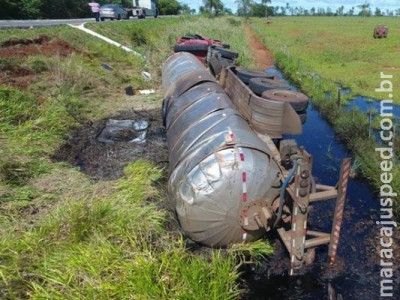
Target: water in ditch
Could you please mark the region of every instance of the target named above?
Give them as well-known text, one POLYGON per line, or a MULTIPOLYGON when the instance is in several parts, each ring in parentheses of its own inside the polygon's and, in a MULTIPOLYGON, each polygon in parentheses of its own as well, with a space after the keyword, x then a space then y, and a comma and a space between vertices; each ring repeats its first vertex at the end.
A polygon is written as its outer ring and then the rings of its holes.
MULTIPOLYGON (((315 263, 300 276, 292 277, 288 276, 289 258, 280 240, 275 240, 275 255, 260 267, 248 267, 244 274, 244 279, 249 292, 244 299, 378 299, 380 291, 380 269, 379 262, 380 258, 377 249, 379 242, 379 227, 375 223, 379 218, 379 204, 377 192, 365 181, 357 177, 349 179, 348 194, 338 253, 338 262, 333 268, 328 265, 328 246, 317 247, 315 263)), ((307 110, 307 120, 303 127, 303 134, 296 136, 285 136, 296 140, 299 146, 304 146, 313 157, 313 174, 316 178, 317 182, 329 185, 335 185, 338 179, 341 159, 352 156, 347 150, 335 137, 335 132, 311 104, 307 110)), ((310 217, 309 228, 320 231, 329 232, 332 218, 334 205, 333 201, 315 203, 310 217)), ((393 287, 399 286, 400 281, 399 268, 395 272, 393 287)), ((278 70, 271 70, 278 73, 278 77, 284 78, 278 70)))

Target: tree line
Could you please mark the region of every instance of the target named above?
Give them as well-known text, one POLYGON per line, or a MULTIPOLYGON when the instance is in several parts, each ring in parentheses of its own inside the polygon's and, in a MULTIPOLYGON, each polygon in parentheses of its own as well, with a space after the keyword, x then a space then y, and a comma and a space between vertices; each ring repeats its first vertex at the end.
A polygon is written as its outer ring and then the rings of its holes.
POLYGON ((310 9, 306 9, 302 7, 296 6, 292 6, 288 3, 286 3, 286 6, 280 6, 270 7, 271 13, 272 15, 281 16, 287 15, 296 16, 356 16, 356 15, 365 17, 374 16, 400 16, 400 9, 390 10, 391 9, 382 10, 377 6, 373 12, 370 4, 368 3, 361 4, 350 8, 346 10, 343 5, 336 9, 333 9, 329 6, 325 8, 319 7, 313 7, 310 9))
MULTIPOLYGON (((382 10, 377 6, 373 12, 370 3, 364 3, 346 10, 343 5, 336 9, 329 7, 324 8, 320 7, 312 7, 311 9, 307 9, 300 6, 291 6, 289 2, 284 6, 269 6, 272 0, 263 0, 259 1, 249 0, 237 0, 237 15, 241 16, 252 17, 277 16, 355 16, 357 15, 365 17, 372 16, 400 16, 400 9, 390 10, 391 9, 382 10)), ((203 0, 203 4, 199 9, 199 14, 209 14, 216 15, 233 14, 230 9, 225 8, 221 0, 203 0)))
MULTIPOLYGON (((249 0, 237 0, 237 15, 249 17, 282 16, 351 16, 358 15, 367 17, 372 15, 379 16, 400 16, 400 9, 390 10, 382 10, 376 6, 374 12, 368 2, 360 5, 346 9, 343 5, 336 9, 328 7, 324 8, 318 7, 316 8, 306 9, 300 6, 291 6, 289 2, 284 6, 271 6, 271 0, 263 0, 259 1, 249 0)), ((65 18, 81 18, 93 16, 88 5, 89 0, 0 0, 0 19, 35 19, 52 18, 56 19, 65 18)), ((160 15, 195 14, 196 10, 191 8, 189 5, 180 3, 178 0, 155 0, 160 15)), ((222 0, 203 0, 203 4, 199 9, 198 13, 208 15, 233 15, 232 10, 224 6, 222 0)), ((99 4, 114 3, 126 7, 132 6, 132 0, 98 0, 99 4)))
MULTIPOLYGON (((83 18, 92 16, 91 10, 88 4, 92 0, 0 0, 0 19, 52 19, 75 18, 83 18)), ((195 13, 195 10, 191 9, 188 5, 182 4, 175 0, 160 0, 155 1, 158 7, 159 14, 166 15, 174 15, 182 13, 191 14, 195 13)), ((124 7, 132 7, 132 0, 99 0, 97 1, 100 5, 111 3, 118 4, 124 7)))

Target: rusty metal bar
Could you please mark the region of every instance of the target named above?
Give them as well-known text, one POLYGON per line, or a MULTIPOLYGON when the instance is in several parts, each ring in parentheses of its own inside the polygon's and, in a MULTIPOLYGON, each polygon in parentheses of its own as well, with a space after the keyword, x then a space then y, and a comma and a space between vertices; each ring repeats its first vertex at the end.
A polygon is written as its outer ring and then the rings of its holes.
POLYGON ((330 238, 330 234, 328 233, 321 232, 309 230, 307 230, 307 235, 318 237, 322 237, 329 236, 330 238))
POLYGON ((295 275, 302 268, 304 261, 305 247, 308 212, 309 199, 311 179, 311 173, 309 161, 310 157, 307 153, 302 151, 302 158, 299 164, 297 173, 295 176, 293 205, 292 216, 291 238, 290 249, 291 264, 290 275, 295 275))
POLYGON ((318 184, 316 184, 316 190, 319 191, 330 190, 334 190, 335 188, 336 187, 326 185, 318 184))
POLYGON ((315 247, 320 245, 327 244, 330 242, 330 235, 326 236, 323 236, 310 239, 305 241, 305 246, 303 247, 308 248, 315 247))
POLYGON ((287 250, 290 252, 291 247, 290 244, 290 236, 282 227, 277 229, 279 236, 280 234, 281 239, 283 242, 287 250))
POLYGON ((329 246, 329 250, 330 262, 331 266, 335 262, 336 258, 338 245, 340 237, 340 233, 343 217, 344 207, 346 198, 348 181, 351 164, 351 158, 345 158, 342 162, 338 186, 338 196, 336 202, 334 217, 331 236, 329 246))
POLYGON ((330 189, 332 190, 327 190, 310 194, 310 202, 322 201, 332 199, 337 197, 338 195, 338 193, 336 189, 330 189))

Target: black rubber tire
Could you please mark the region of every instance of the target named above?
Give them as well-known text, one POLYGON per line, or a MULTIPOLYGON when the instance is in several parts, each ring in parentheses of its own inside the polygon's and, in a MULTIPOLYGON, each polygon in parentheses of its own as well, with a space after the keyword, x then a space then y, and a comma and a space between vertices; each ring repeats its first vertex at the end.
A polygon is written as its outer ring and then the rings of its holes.
POLYGON ((215 77, 219 75, 220 75, 223 66, 221 62, 217 56, 215 55, 213 55, 210 59, 208 63, 209 65, 210 70, 213 76, 215 77))
POLYGON ((163 126, 166 127, 166 122, 168 107, 168 99, 164 98, 166 99, 163 99, 162 104, 162 118, 163 126))
POLYGON ((238 52, 232 51, 225 48, 219 47, 215 47, 215 51, 218 51, 224 59, 225 58, 232 59, 236 59, 238 56, 239 55, 238 52))
POLYGON ((113 19, 115 18, 110 18, 111 21, 115 20, 113 19))
POLYGON ((247 84, 249 84, 250 79, 255 78, 260 78, 273 79, 275 78, 275 74, 274 73, 266 72, 259 70, 244 69, 240 68, 236 68, 236 74, 241 80, 243 82, 247 84))
POLYGON ((289 89, 289 85, 284 81, 283 80, 279 80, 263 78, 251 78, 249 82, 249 88, 256 94, 260 96, 264 91, 272 89, 289 89))
POLYGON ((308 106, 309 102, 309 100, 307 96, 301 93, 290 90, 278 89, 273 89, 271 90, 267 90, 262 93, 262 98, 268 99, 276 101, 281 101, 290 103, 293 108, 296 112, 302 112, 306 110, 308 106))
POLYGON ((120 14, 117 16, 117 20, 121 20, 121 16, 120 14))
POLYGON ((235 64, 234 60, 223 58, 222 57, 220 61, 223 67, 227 67, 234 66, 235 64))
POLYGON ((301 112, 303 113, 298 113, 298 115, 302 124, 306 124, 305 123, 307 119, 307 112, 301 112))
POLYGON ((198 44, 194 45, 174 45, 174 52, 183 52, 200 51, 208 51, 208 45, 201 44, 198 44))
POLYGON ((104 21, 106 19, 104 18, 100 18, 101 21, 104 21))

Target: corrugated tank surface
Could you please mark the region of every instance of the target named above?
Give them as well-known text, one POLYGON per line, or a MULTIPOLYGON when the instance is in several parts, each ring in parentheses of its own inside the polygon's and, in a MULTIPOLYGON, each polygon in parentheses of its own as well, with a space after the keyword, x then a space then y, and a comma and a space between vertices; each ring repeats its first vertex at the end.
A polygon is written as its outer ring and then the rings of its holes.
POLYGON ((163 66, 163 88, 166 95, 167 106, 166 113, 166 123, 170 163, 170 176, 168 184, 169 196, 175 201, 177 214, 182 228, 191 239, 209 246, 223 246, 242 241, 251 241, 259 238, 263 230, 247 231, 242 228, 243 217, 247 219, 245 208, 252 203, 266 198, 279 173, 278 165, 272 158, 268 147, 253 131, 247 122, 237 111, 229 98, 204 67, 194 56, 188 53, 177 53, 170 57, 163 66))

